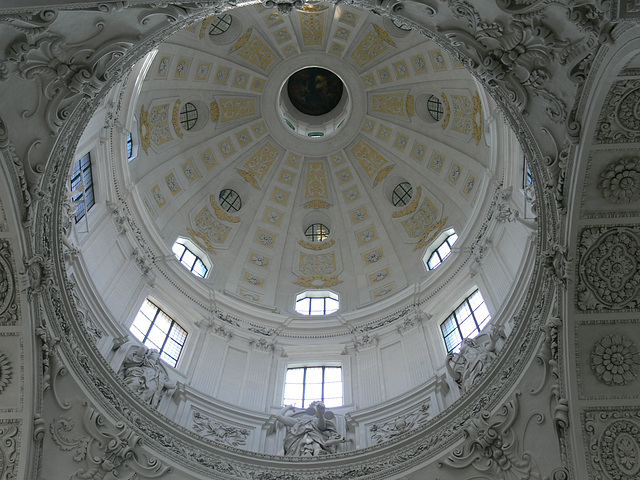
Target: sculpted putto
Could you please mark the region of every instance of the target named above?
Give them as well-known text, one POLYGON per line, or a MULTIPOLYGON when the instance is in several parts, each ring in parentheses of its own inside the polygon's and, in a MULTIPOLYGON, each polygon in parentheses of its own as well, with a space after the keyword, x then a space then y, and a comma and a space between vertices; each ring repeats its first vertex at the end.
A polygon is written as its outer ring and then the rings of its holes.
POLYGON ((465 338, 462 343, 459 353, 450 352, 447 357, 446 367, 450 375, 453 379, 460 387, 463 393, 470 389, 477 379, 497 356, 496 345, 499 338, 506 338, 502 327, 487 327, 487 331, 480 334, 475 339, 465 338))
POLYGON ((318 401, 313 403, 306 409, 298 409, 290 405, 285 407, 275 418, 287 427, 287 432, 284 442, 284 456, 318 456, 336 453, 338 445, 346 441, 343 436, 338 433, 335 424, 331 421, 335 416, 332 412, 326 411, 324 403, 318 401))
POLYGON ((158 351, 149 349, 144 346, 140 346, 129 353, 124 360, 120 373, 127 385, 147 403, 154 407, 157 407, 162 397, 167 393, 175 389, 176 385, 170 382, 165 368, 161 363, 158 351))

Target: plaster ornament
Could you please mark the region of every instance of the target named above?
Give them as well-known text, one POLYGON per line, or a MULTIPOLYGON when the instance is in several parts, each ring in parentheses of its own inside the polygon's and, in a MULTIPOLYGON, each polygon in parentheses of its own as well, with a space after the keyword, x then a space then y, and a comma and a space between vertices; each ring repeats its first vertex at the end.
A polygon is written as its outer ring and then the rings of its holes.
POLYGON ((465 338, 462 343, 459 353, 451 352, 447 355, 446 365, 447 371, 463 392, 467 392, 493 361, 497 355, 497 350, 496 345, 498 340, 507 338, 502 327, 491 326, 487 328, 488 332, 483 332, 474 339, 469 338, 465 338))
POLYGON ((246 445, 246 440, 250 433, 247 429, 229 425, 220 422, 212 419, 198 411, 194 411, 192 418, 192 426, 193 430, 205 437, 217 442, 223 443, 234 447, 246 445))
POLYGON ((330 411, 326 411, 324 404, 320 402, 314 402, 306 409, 299 409, 290 405, 285 407, 276 417, 278 421, 287 427, 287 433, 284 440, 284 456, 316 457, 336 453, 339 444, 346 441, 344 437, 338 433, 335 425, 331 420, 336 416, 330 411))
POLYGON ((4 354, 0 353, 0 395, 9 384, 11 380, 12 376, 12 368, 10 363, 8 359, 4 354))
POLYGON ((288 16, 294 8, 296 9, 300 9, 306 4, 306 0, 262 0, 264 7, 269 8, 277 8, 279 14, 284 16, 288 16))
POLYGON ((597 378, 604 383, 611 386, 620 386, 625 385, 635 380, 640 370, 640 353, 635 343, 627 337, 619 334, 605 336, 595 344, 591 354, 591 366, 597 378))
POLYGON ((18 478, 18 469, 20 465, 19 459, 20 449, 20 442, 19 442, 21 430, 20 425, 17 420, 3 420, 0 424, 0 478, 6 480, 18 478))
POLYGON ((17 321, 17 317, 18 307, 16 301, 16 294, 15 281, 12 264, 12 257, 9 242, 3 239, 0 243, 0 324, 6 325, 13 324, 17 321))
POLYGON ((176 388, 176 384, 171 382, 165 368, 162 364, 160 360, 158 351, 149 349, 143 345, 135 348, 126 356, 124 361, 120 370, 120 375, 129 388, 145 402, 156 408, 159 404, 161 399, 176 388))
POLYGON ((70 478, 82 478, 95 480, 110 478, 158 478, 172 470, 161 461, 137 450, 142 441, 140 436, 130 428, 121 423, 112 426, 103 415, 94 410, 92 406, 87 406, 82 421, 83 427, 87 434, 80 436, 68 437, 69 433, 75 428, 74 422, 69 418, 62 416, 56 417, 52 422, 49 429, 52 439, 60 449, 66 452, 72 452, 74 462, 85 462, 85 467, 77 470, 70 478))
POLYGON ((598 186, 604 198, 613 203, 630 203, 635 202, 640 199, 640 158, 635 157, 631 158, 625 158, 609 163, 605 169, 601 174, 598 186))
POLYGON ((465 442, 453 451, 440 467, 445 465, 454 468, 460 469, 471 467, 485 475, 502 480, 541 480, 540 472, 528 453, 520 453, 519 441, 512 427, 518 418, 519 412, 518 398, 521 392, 516 392, 514 399, 502 406, 497 413, 492 414, 486 410, 481 411, 478 417, 472 419, 464 429, 465 442))
POLYGON ((371 438, 376 444, 378 444, 416 428, 428 420, 430 413, 430 404, 428 400, 417 409, 407 413, 387 422, 380 424, 375 423, 369 427, 371 438))
POLYGON ((636 308, 640 291, 640 240, 637 227, 593 227, 585 229, 581 234, 578 249, 581 258, 578 265, 579 274, 577 287, 578 299, 578 307, 583 310, 636 308))
POLYGON ((558 244, 554 244, 548 249, 542 252, 542 265, 546 268, 547 272, 553 279, 556 283, 565 284, 570 276, 570 266, 573 259, 568 256, 568 250, 565 246, 558 244))

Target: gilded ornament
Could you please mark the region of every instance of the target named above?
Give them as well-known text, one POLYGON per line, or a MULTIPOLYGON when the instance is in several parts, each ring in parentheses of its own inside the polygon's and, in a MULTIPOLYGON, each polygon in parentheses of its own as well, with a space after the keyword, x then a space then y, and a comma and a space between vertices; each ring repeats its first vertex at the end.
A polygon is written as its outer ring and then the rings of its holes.
POLYGON ((335 239, 328 240, 330 241, 319 243, 312 243, 304 240, 300 240, 298 243, 303 247, 307 249, 314 250, 321 250, 326 249, 332 247, 335 243, 335 239))
POLYGON ((473 107, 472 118, 473 129, 472 136, 476 141, 476 145, 478 145, 482 136, 482 107, 479 95, 476 91, 472 98, 473 107))
POLYGON ((148 156, 148 150, 151 144, 151 127, 149 119, 149 112, 145 109, 144 105, 141 106, 140 121, 140 125, 139 130, 141 143, 144 150, 148 156))
POLYGON ((421 196, 421 186, 418 186, 416 190, 416 194, 409 204, 406 205, 402 210, 393 212, 392 215, 393 218, 397 218, 405 216, 413 213, 416 209, 419 203, 421 196))
POLYGON ((188 227, 187 230, 193 241, 200 247, 210 253, 215 254, 217 253, 213 247, 211 242, 206 234, 196 231, 188 227))
POLYGON ((365 66, 379 55, 386 51, 391 46, 395 47, 395 44, 387 32, 382 28, 375 24, 373 24, 373 29, 368 32, 360 43, 355 49, 351 55, 351 58, 361 67, 365 66))
POLYGON ((432 242, 440 233, 442 229, 448 220, 447 216, 438 222, 430 226, 424 232, 421 238, 414 248, 414 251, 424 247, 432 242))
POLYGON ((208 29, 208 27, 211 23, 216 17, 215 14, 214 16, 210 16, 204 19, 199 33, 199 37, 200 39, 204 38, 205 34, 208 29))
POLYGON ((444 117, 442 121, 442 130, 446 129, 449 123, 451 116, 451 110, 450 106, 449 101, 446 94, 443 92, 441 96, 442 97, 442 101, 444 108, 444 117))
POLYGON ((220 117, 220 109, 219 104, 215 101, 213 101, 212 103, 211 101, 210 112, 212 122, 217 122, 220 117))
POLYGON ((410 116, 414 116, 415 114, 415 98, 411 95, 407 95, 406 100, 406 110, 408 115, 410 116))
POLYGON ((620 386, 628 384, 636 378, 640 370, 640 353, 635 343, 626 336, 618 334, 610 335, 604 337, 596 343, 591 354, 591 366, 597 378, 604 383, 611 386, 620 386))
POLYGON ((300 276, 297 281, 292 282, 295 284, 310 288, 326 288, 340 284, 343 281, 338 279, 337 275, 316 275, 314 276, 300 276))
POLYGON ((303 206, 306 209, 327 209, 331 207, 331 205, 327 202, 322 200, 316 199, 310 201, 305 203, 303 206))
POLYGON ((172 113, 172 123, 175 131, 178 136, 182 138, 184 136, 183 135, 179 120, 179 114, 181 102, 180 100, 177 100, 175 104, 174 105, 172 113))
POLYGON ((376 186, 386 178, 390 172, 394 169, 395 165, 388 165, 379 172, 376 177, 373 184, 374 188, 376 186))
POLYGON ((253 33, 253 28, 251 27, 240 38, 233 47, 229 50, 229 53, 237 52, 238 55, 262 69, 266 70, 273 61, 277 58, 275 54, 271 49, 258 35, 253 33))
POLYGON ((234 217, 230 215, 219 206, 216 200, 214 195, 211 195, 210 200, 212 206, 216 215, 220 220, 227 221, 233 223, 238 223, 241 219, 238 217, 234 217))
POLYGON ((613 203, 621 204, 634 202, 640 199, 640 158, 635 157, 623 158, 609 163, 605 169, 601 174, 598 186, 604 198, 613 203))

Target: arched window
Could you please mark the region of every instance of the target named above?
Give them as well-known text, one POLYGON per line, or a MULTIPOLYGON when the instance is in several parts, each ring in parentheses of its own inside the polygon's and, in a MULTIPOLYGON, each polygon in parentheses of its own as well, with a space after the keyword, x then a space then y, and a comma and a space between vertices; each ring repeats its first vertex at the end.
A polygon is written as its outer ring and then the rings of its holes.
POLYGON ((471 293, 451 314, 441 325, 441 329, 448 352, 457 351, 464 338, 472 338, 476 337, 491 318, 490 314, 481 294, 478 289, 471 293))
POLYGON ((329 235, 329 229, 324 224, 318 223, 312 223, 305 231, 305 236, 312 242, 321 242, 327 239, 329 235))
POLYGON ((313 401, 322 401, 327 408, 332 408, 342 406, 343 402, 342 368, 338 366, 306 366, 302 367, 288 368, 286 374, 284 392, 284 405, 291 405, 301 408, 308 408, 313 401))
POLYGON ((200 257, 189 248, 185 243, 179 239, 173 244, 172 249, 175 256, 182 264, 186 268, 192 273, 200 278, 204 278, 208 271, 208 269, 200 257))
POLYGON ((329 315, 335 312, 339 309, 339 298, 337 294, 327 291, 306 291, 297 296, 295 311, 303 315, 329 315))
POLYGON ((453 246, 458 239, 458 235, 452 230, 451 233, 442 242, 430 255, 426 263, 428 269, 430 270, 434 269, 439 266, 448 255, 450 255, 453 246))
POLYGON ((237 212, 241 209, 242 205, 242 200, 239 194, 235 190, 229 189, 223 189, 219 195, 219 199, 221 207, 227 212, 237 212))
POLYGON ((127 135, 126 142, 127 154, 127 158, 130 162, 133 156, 133 139, 132 134, 130 131, 127 135))
POLYGON ((441 100, 435 95, 431 95, 427 101, 427 107, 428 111, 432 118, 436 121, 440 121, 444 113, 444 111, 441 100))
POLYGON ((392 193, 392 202, 395 207, 407 205, 411 200, 412 196, 412 185, 408 182, 402 182, 395 187, 392 193))
POLYGON ((198 111, 195 105, 190 102, 185 103, 180 112, 180 123, 182 127, 186 130, 190 130, 196 125, 198 118, 198 111))
POLYGON ((130 328, 131 333, 148 348, 157 350, 160 354, 160 359, 173 367, 177 366, 176 365, 187 337, 187 332, 162 310, 146 298, 130 328))

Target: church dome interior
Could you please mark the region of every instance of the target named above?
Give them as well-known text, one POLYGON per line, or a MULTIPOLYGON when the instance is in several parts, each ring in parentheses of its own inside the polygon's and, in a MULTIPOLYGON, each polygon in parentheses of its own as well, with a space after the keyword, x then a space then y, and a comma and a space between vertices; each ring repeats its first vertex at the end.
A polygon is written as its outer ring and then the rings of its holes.
POLYGON ((0 11, 0 159, 0 404, 0 457, 0 479, 252 479, 267 480, 436 479, 631 480, 640 472, 636 378, 640 372, 638 321, 640 171, 636 154, 640 33, 633 8, 614 2, 491 2, 274 0, 227 2, 38 2, 26 7, 11 0, 0 11))

